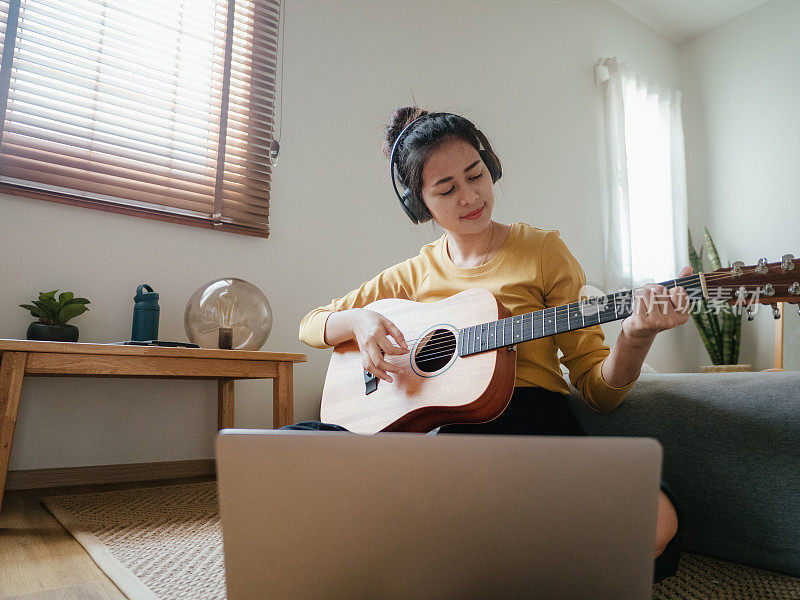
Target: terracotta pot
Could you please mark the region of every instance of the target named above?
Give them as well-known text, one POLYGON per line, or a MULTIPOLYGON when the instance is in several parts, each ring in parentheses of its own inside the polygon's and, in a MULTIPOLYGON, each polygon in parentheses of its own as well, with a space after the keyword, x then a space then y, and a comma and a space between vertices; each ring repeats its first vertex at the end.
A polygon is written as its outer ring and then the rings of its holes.
POLYGON ((747 364, 733 364, 729 365, 708 365, 700 367, 700 372, 703 373, 726 372, 745 372, 752 371, 751 365, 747 364))

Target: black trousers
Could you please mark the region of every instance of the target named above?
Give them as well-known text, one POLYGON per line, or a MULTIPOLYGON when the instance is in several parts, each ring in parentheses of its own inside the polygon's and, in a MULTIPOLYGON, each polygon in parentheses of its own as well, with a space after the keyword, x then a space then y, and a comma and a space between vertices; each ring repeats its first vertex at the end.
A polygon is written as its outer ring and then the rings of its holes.
MULTIPOLYGON (((440 428, 438 434, 474 434, 527 435, 555 435, 578 436, 586 435, 571 411, 564 395, 537 387, 517 387, 508 406, 499 417, 487 423, 446 425, 440 428)), ((681 548, 680 510, 674 494, 662 480, 661 488, 672 503, 678 515, 678 531, 654 562, 654 583, 673 575, 677 572, 681 548)), ((349 431, 342 426, 316 421, 308 421, 280 428, 287 429, 333 431, 349 431)))

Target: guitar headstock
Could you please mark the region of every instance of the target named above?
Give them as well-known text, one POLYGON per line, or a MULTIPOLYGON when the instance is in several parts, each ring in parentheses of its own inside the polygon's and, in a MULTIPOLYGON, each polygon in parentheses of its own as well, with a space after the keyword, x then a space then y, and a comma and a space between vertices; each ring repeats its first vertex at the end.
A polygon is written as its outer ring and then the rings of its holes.
POLYGON ((779 262, 768 263, 763 257, 754 265, 745 266, 741 261, 734 262, 730 268, 718 269, 704 275, 709 300, 714 299, 734 305, 747 306, 754 303, 775 305, 779 302, 800 303, 800 260, 795 259, 792 254, 784 254, 779 262))

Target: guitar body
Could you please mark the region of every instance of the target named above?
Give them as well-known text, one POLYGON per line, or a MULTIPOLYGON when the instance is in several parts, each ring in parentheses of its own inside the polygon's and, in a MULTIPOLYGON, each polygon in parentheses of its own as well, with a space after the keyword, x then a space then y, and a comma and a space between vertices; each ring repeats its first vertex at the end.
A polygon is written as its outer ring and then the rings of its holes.
POLYGON ((481 288, 473 288, 437 302, 424 303, 395 299, 380 300, 363 307, 379 313, 391 320, 402 332, 410 349, 408 354, 384 357, 401 368, 392 374, 393 383, 377 379, 377 388, 369 393, 358 345, 354 340, 336 346, 331 357, 322 397, 321 420, 340 425, 355 433, 372 434, 381 431, 427 432, 442 425, 457 423, 478 423, 492 420, 502 413, 512 396, 515 378, 516 352, 512 346, 465 357, 458 357, 458 330, 482 322, 493 321, 510 316, 509 311, 499 303, 492 293, 481 288))

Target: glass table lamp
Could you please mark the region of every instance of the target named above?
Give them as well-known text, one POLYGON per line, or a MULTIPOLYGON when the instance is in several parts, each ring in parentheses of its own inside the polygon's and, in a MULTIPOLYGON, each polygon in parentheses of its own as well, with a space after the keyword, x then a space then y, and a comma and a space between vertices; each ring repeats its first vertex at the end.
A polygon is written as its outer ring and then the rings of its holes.
POLYGON ((192 296, 187 304, 184 315, 184 326, 189 340, 205 348, 247 350, 259 350, 265 343, 271 331, 273 319, 271 307, 264 293, 253 284, 238 278, 220 278, 209 282, 200 287, 192 296))

